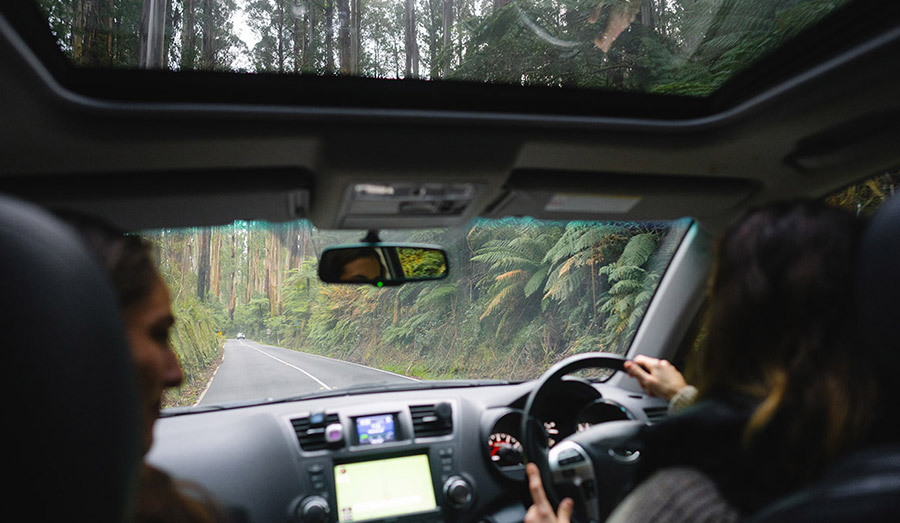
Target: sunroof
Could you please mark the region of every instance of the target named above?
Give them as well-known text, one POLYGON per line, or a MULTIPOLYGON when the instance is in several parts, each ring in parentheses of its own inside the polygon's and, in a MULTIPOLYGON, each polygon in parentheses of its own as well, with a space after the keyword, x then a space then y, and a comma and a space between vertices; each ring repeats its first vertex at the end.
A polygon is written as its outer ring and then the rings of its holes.
POLYGON ((306 75, 345 75, 389 79, 456 80, 530 86, 573 87, 644 93, 663 93, 703 97, 715 91, 719 86, 849 0, 37 0, 61 49, 76 66, 95 68, 214 70, 251 73, 266 72, 306 75))

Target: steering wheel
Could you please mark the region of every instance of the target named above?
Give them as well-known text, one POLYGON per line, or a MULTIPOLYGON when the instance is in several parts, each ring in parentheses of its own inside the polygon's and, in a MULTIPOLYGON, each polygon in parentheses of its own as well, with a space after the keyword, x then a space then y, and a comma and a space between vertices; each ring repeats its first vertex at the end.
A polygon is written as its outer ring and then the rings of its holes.
POLYGON ((535 463, 540 471, 542 482, 548 499, 556 511, 563 495, 572 497, 575 502, 574 521, 602 522, 633 486, 637 464, 641 454, 635 445, 635 437, 645 422, 634 420, 615 421, 598 424, 584 431, 575 433, 549 448, 542 420, 535 415, 545 406, 548 394, 567 375, 586 368, 605 368, 623 372, 626 359, 617 355, 605 353, 583 353, 565 359, 557 363, 543 374, 527 399, 522 420, 521 437, 525 461, 535 463))

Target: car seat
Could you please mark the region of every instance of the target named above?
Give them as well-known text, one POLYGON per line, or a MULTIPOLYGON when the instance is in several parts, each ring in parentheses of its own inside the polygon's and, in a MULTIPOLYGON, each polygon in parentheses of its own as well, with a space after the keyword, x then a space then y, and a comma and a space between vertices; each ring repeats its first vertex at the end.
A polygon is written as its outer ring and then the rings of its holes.
POLYGON ((5 402, 7 442, 4 468, 12 486, 5 496, 7 514, 26 521, 66 521, 77 519, 105 522, 132 520, 142 453, 140 421, 132 361, 116 300, 104 273, 88 254, 73 230, 40 208, 0 195, 0 274, 4 320, 3 335, 7 389, 5 402))
POLYGON ((873 444, 851 453, 838 461, 812 485, 775 504, 749 520, 753 522, 810 522, 821 523, 839 521, 869 522, 878 521, 900 521, 900 432, 895 428, 900 404, 897 400, 896 375, 900 370, 900 245, 900 197, 895 196, 883 205, 866 229, 859 248, 857 272, 854 282, 860 334, 858 351, 874 368, 883 373, 878 380, 889 388, 879 405, 880 422, 873 432, 873 444))

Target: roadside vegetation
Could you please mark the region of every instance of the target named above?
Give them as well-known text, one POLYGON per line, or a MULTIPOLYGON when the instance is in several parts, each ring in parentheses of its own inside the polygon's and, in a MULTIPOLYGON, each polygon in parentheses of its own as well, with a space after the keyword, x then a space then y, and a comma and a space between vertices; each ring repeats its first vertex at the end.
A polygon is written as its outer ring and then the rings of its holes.
MULTIPOLYGON (((224 340, 243 331, 249 339, 348 360, 419 378, 529 378, 564 355, 591 350, 622 352, 632 337, 686 225, 595 223, 544 224, 524 219, 474 223, 464 229, 382 237, 386 239, 443 244, 450 254, 450 279, 386 289, 322 284, 316 276, 318 254, 326 245, 359 241, 363 234, 322 233, 305 222, 276 225, 240 222, 217 228, 146 232, 155 245, 159 268, 170 287, 178 321, 171 340, 185 368, 185 387, 165 399, 168 406, 194 403, 222 358, 224 340)), ((361 0, 220 0, 212 3, 187 0, 37 0, 60 49, 74 65, 92 68, 137 68, 363 76, 376 78, 469 81, 554 88, 563 87, 662 94, 690 98, 705 97, 822 18, 836 15, 846 0, 361 0)), ((832 197, 830 201, 866 216, 897 186, 896 173, 865 182, 832 197)))
MULTIPOLYGON (((322 284, 317 277, 317 255, 325 246, 358 241, 363 233, 316 231, 307 221, 276 225, 242 222, 219 228, 151 231, 144 234, 154 243, 159 267, 171 290, 177 322, 171 341, 185 368, 185 386, 165 399, 167 406, 194 404, 221 359, 225 339, 241 332, 254 341, 306 351, 424 379, 484 378, 523 379, 534 377, 563 356, 579 352, 598 350, 621 353, 627 347, 684 230, 687 222, 634 224, 581 222, 547 223, 526 219, 476 222, 469 227, 444 231, 418 231, 412 234, 384 233, 384 240, 428 242, 445 246, 450 256, 451 277, 437 282, 412 283, 396 288, 322 284)), ((893 173, 863 181, 827 198, 832 203, 868 216, 900 187, 900 175, 893 173)))

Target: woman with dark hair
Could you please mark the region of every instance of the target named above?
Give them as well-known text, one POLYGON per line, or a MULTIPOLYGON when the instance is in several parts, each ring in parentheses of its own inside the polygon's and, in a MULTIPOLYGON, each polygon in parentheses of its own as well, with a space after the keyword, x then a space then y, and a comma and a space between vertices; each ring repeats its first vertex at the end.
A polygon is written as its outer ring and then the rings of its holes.
MULTIPOLYGON (((864 440, 873 422, 870 405, 874 395, 864 366, 854 364, 853 342, 856 330, 851 282, 856 249, 863 223, 851 214, 815 201, 770 204, 750 211, 728 228, 718 243, 706 319, 707 335, 688 367, 697 391, 692 406, 646 429, 640 434, 641 452, 638 479, 643 482, 616 508, 609 521, 736 521, 759 510, 780 497, 810 482, 838 457, 864 440)), ((526 521, 553 520, 544 506, 543 515, 526 521)), ((664 364, 658 373, 677 370, 664 364)))
MULTIPOLYGON (((116 293, 122 314, 136 372, 143 426, 144 453, 149 452, 153 439, 153 427, 161 409, 163 393, 166 389, 179 386, 183 379, 183 372, 177 357, 169 342, 169 333, 175 322, 171 307, 168 289, 153 260, 151 244, 138 236, 125 234, 98 220, 86 216, 62 215, 64 219, 78 231, 84 239, 88 249, 105 269, 116 293)), ((142 467, 137 505, 137 522, 208 522, 225 521, 224 515, 205 493, 196 486, 178 483, 162 471, 147 464, 142 467)))

